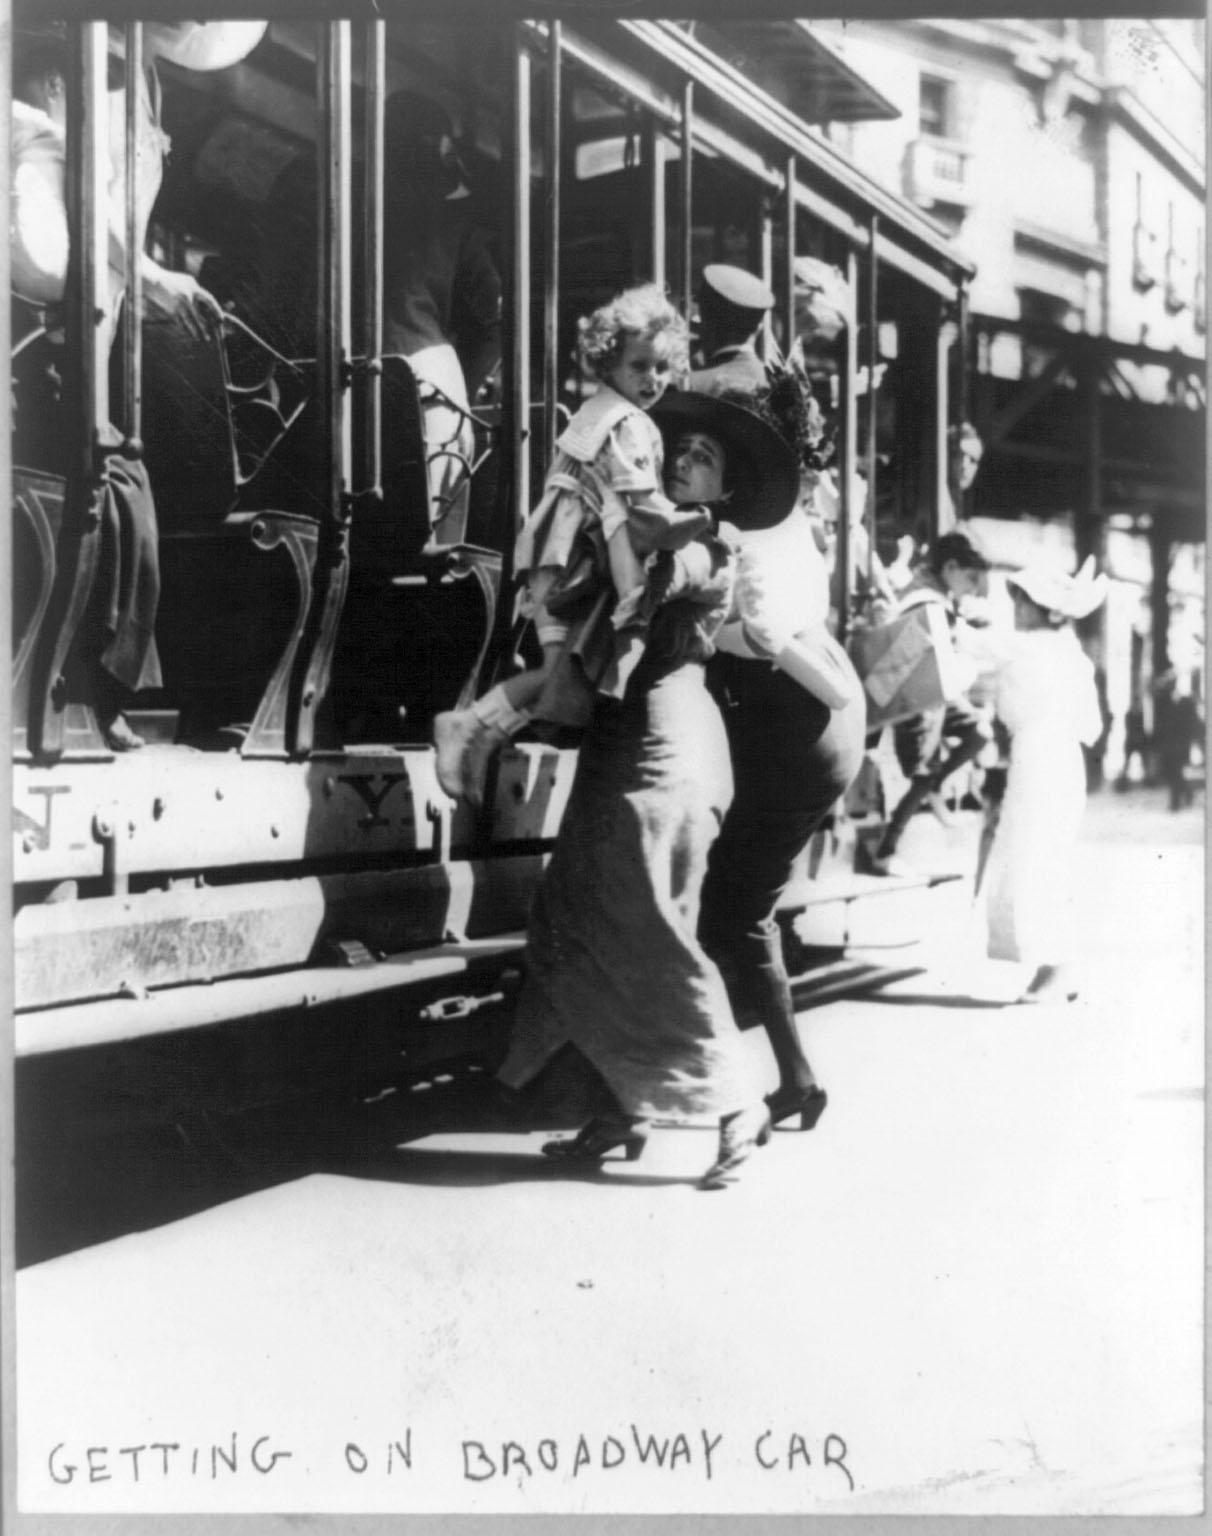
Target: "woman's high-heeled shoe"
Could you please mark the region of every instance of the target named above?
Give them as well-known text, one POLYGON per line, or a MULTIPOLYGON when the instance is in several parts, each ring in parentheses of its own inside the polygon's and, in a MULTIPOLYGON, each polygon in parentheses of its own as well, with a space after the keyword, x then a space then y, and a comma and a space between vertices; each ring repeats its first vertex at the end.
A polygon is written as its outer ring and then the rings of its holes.
POLYGON ((765 1098, 772 1123, 775 1127, 799 1114, 800 1120, 799 1130, 806 1131, 813 1129, 826 1108, 828 1101, 826 1091, 816 1084, 801 1087, 793 1084, 782 1085, 765 1098))
POLYGON ((771 1115, 764 1101, 757 1106, 747 1108, 721 1120, 719 1149, 716 1161, 700 1180, 699 1187, 703 1189, 724 1188, 738 1177, 740 1169, 748 1160, 755 1148, 765 1145, 770 1139, 772 1131, 771 1115))
POLYGON ((620 1148, 628 1162, 639 1159, 647 1142, 646 1122, 639 1120, 617 1119, 594 1117, 574 1137, 544 1143, 541 1150, 545 1156, 571 1161, 590 1162, 601 1161, 613 1150, 620 1148))
POLYGON ((1030 1004, 1049 1004, 1075 1001, 1079 995, 1075 977, 1068 966, 1040 965, 1028 986, 1016 1002, 1030 1004))

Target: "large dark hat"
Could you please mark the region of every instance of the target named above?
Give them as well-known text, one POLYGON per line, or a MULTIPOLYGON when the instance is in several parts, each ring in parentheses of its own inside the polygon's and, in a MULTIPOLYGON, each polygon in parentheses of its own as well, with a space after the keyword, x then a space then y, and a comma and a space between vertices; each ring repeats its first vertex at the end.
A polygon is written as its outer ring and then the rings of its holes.
POLYGON ((775 428, 753 411, 725 399, 696 392, 668 390, 650 413, 666 440, 668 451, 679 434, 692 431, 707 434, 722 442, 726 459, 725 479, 731 494, 724 511, 725 519, 744 531, 770 527, 780 522, 794 509, 799 493, 799 473, 795 455, 775 428))

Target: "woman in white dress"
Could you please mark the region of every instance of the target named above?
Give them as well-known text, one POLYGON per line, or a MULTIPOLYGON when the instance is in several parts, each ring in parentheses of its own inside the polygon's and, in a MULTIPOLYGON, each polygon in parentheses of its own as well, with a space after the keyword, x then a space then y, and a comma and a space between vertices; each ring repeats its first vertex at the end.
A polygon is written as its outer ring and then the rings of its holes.
POLYGON ((1092 613, 1106 597, 1106 576, 1094 577, 1091 561, 1074 578, 1044 569, 1022 570, 1006 579, 1014 605, 1015 628, 996 672, 996 710, 1011 736, 1010 764, 1005 797, 989 863, 988 952, 991 957, 1021 962, 1032 969, 1031 981, 1018 1001, 1037 1003, 1071 1000, 1078 995, 1072 969, 1071 871, 1087 793, 1083 747, 1098 738, 1102 725, 1092 666, 1073 631, 1072 621, 1092 613))

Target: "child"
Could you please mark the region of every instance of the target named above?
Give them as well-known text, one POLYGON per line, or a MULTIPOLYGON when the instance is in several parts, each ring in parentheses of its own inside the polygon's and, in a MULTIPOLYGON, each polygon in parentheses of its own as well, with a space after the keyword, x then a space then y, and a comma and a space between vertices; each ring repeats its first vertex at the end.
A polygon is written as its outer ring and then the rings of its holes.
POLYGON ((467 709, 439 714, 434 722, 438 779, 446 793, 480 804, 484 774, 492 752, 519 732, 533 716, 563 724, 585 724, 594 691, 620 696, 644 645, 645 559, 656 551, 682 549, 712 525, 702 509, 680 510, 662 493, 662 439, 647 414, 661 398, 672 376, 684 373, 689 362, 687 325, 656 284, 625 291, 578 324, 581 361, 600 384, 562 432, 541 499, 519 534, 514 565, 526 584, 519 609, 533 620, 543 655, 542 665, 504 680, 467 709))
MULTIPOLYGON (((895 750, 901 770, 911 782, 894 811, 869 864, 873 873, 897 877, 911 872, 896 853, 902 836, 914 813, 939 797, 944 780, 965 763, 972 761, 992 738, 992 731, 983 711, 965 698, 897 722, 893 728, 895 750), (954 742, 949 752, 945 743, 954 742)), ((900 612, 926 602, 943 604, 952 630, 960 623, 960 608, 965 599, 981 595, 987 586, 988 562, 963 533, 949 533, 938 539, 929 551, 926 563, 900 598, 900 612)))
POLYGON ((1070 971, 1068 893, 1072 861, 1087 793, 1083 746, 1096 740, 1103 727, 1092 665, 1075 636, 1071 621, 1092 613, 1106 597, 1107 577, 1094 575, 1091 559, 1074 578, 1043 569, 1023 570, 1006 579, 1014 605, 1015 627, 996 672, 996 710, 1011 736, 1010 767, 989 866, 988 953, 992 958, 1018 961, 1030 967, 1031 979, 1019 1001, 1034 1003, 1073 1000, 1077 989, 1070 971))

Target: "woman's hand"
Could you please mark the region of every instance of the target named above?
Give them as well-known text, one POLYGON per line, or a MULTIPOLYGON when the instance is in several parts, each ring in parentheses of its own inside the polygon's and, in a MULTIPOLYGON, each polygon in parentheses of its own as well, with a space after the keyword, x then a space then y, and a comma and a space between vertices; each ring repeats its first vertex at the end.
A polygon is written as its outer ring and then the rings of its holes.
POLYGON ((203 341, 222 318, 222 310, 215 298, 190 274, 164 268, 150 258, 145 258, 143 272, 144 315, 148 321, 172 321, 183 325, 190 336, 203 341))
POLYGON ((862 684, 840 644, 829 632, 825 625, 821 624, 801 631, 780 648, 774 658, 775 665, 831 709, 842 710, 862 698, 862 684))

